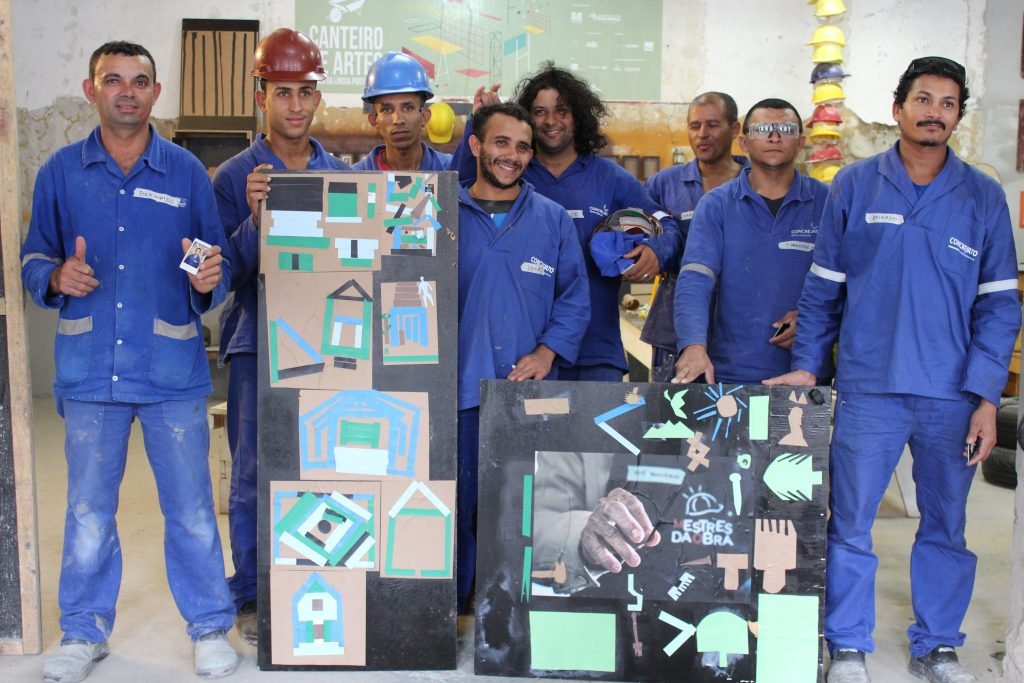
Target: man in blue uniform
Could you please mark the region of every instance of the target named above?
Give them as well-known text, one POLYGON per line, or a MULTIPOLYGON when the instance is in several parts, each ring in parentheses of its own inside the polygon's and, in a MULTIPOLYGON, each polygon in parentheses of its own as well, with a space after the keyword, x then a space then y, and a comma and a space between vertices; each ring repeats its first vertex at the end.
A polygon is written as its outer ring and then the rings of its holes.
POLYGON ((691 225, 675 293, 675 324, 680 354, 673 383, 690 383, 702 375, 707 383, 721 382, 738 384, 757 383, 789 369, 790 351, 796 328, 796 304, 808 270, 827 193, 827 186, 796 171, 795 158, 804 145, 801 117, 790 102, 773 98, 760 101, 751 108, 744 119, 741 146, 749 154, 750 166, 734 179, 707 194, 697 206, 691 225))
MULTIPOLYGON (((737 106, 731 95, 719 92, 708 92, 697 96, 689 105, 687 130, 689 142, 695 156, 693 161, 663 169, 647 180, 644 185, 655 201, 678 219, 684 247, 696 204, 704 194, 736 177, 747 164, 747 157, 731 155, 732 144, 740 131, 737 106)), ((677 344, 674 322, 674 293, 679 264, 666 264, 664 274, 651 303, 640 339, 652 346, 651 382, 667 382, 674 378, 677 344)))
POLYGON ((220 254, 224 240, 206 170, 191 153, 159 137, 148 119, 160 93, 153 58, 143 46, 124 42, 105 43, 92 54, 83 93, 97 111, 100 123, 88 137, 59 150, 42 166, 37 177, 29 233, 22 250, 22 282, 38 306, 59 310, 55 351, 54 398, 66 425, 67 508, 59 593, 62 646, 43 663, 43 680, 66 683, 83 680, 107 654, 121 578, 121 554, 115 518, 132 421, 140 421, 165 523, 165 555, 169 586, 194 645, 195 673, 203 677, 225 676, 235 670, 239 658, 225 637, 236 613, 226 584, 209 474, 206 397, 212 390, 199 317, 223 300, 230 267, 220 254), (194 276, 178 268, 194 237, 212 245, 194 276))
POLYGON ((259 201, 265 198, 271 184, 265 172, 270 169, 349 170, 348 166, 325 151, 319 142, 308 135, 321 95, 315 84, 326 77, 319 48, 307 37, 294 29, 281 28, 266 36, 257 46, 253 74, 259 81, 254 100, 264 116, 265 133, 259 134, 251 147, 220 165, 213 180, 221 221, 227 237, 233 268, 231 284, 232 295, 221 314, 220 361, 229 364, 227 430, 233 460, 229 508, 230 537, 235 574, 228 581, 238 610, 238 627, 244 642, 256 645, 257 549, 257 331, 258 299, 257 294, 259 201))
MULTIPOLYGON (((597 154, 609 141, 599 130, 607 108, 587 82, 550 62, 544 62, 539 72, 523 80, 512 98, 531 114, 536 130, 536 152, 523 176, 539 193, 561 205, 574 222, 581 245, 588 245, 595 228, 607 217, 619 209, 640 208, 662 221, 664 233, 623 255, 636 263, 620 278, 630 282, 651 282, 659 272, 680 259, 682 242, 677 221, 658 206, 639 182, 620 166, 597 154)), ((583 249, 590 287, 591 319, 575 364, 560 361, 559 380, 620 381, 628 368, 619 328, 618 296, 620 277, 603 277, 587 250, 583 249)), ((461 178, 473 178, 476 170, 460 161, 458 168, 461 178)), ((487 103, 497 98, 493 88, 490 92, 478 91, 477 98, 487 103)), ((466 137, 472 128, 467 124, 466 137)))
POLYGON ((451 155, 438 152, 427 146, 421 139, 424 128, 431 116, 431 110, 424 105, 433 95, 426 72, 415 58, 400 52, 389 52, 372 64, 367 74, 362 100, 374 108, 367 118, 384 140, 384 144, 377 146, 353 166, 357 170, 379 170, 430 171, 447 170, 451 164, 451 155))
POLYGON ((946 143, 964 113, 968 92, 965 67, 943 57, 924 57, 911 62, 894 93, 893 114, 901 133, 893 149, 840 170, 831 188, 812 265, 799 302, 800 329, 793 352, 792 372, 771 380, 770 384, 813 385, 839 337, 836 385, 839 394, 832 445, 828 565, 824 632, 832 656, 829 683, 868 682, 864 653, 873 651, 875 556, 872 552, 871 529, 878 505, 905 444, 910 444, 921 519, 911 554, 911 587, 915 621, 909 628, 911 673, 931 681, 960 682, 977 680, 960 666, 954 649, 965 642, 960 627, 972 593, 977 558, 965 545, 966 501, 977 463, 987 458, 996 440, 996 413, 1020 319, 1015 252, 1005 195, 999 185, 958 158, 946 143))
POLYGON ((587 277, 580 245, 572 224, 562 207, 538 194, 522 176, 533 155, 533 125, 527 112, 513 102, 482 107, 475 116, 475 133, 468 141, 477 163, 476 181, 462 184, 459 200, 459 388, 458 567, 457 580, 460 613, 467 609, 474 579, 480 380, 492 377, 517 381, 559 378, 558 359, 570 365, 575 361, 589 317, 587 277))

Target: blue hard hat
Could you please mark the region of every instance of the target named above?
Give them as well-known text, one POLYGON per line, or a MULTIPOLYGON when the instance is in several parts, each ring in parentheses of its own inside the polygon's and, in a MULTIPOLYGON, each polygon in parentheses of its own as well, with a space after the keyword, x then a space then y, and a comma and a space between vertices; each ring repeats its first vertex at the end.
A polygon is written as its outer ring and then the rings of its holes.
POLYGON ((402 52, 391 51, 374 62, 367 73, 364 92, 362 99, 368 103, 378 96, 403 93, 423 93, 428 100, 434 96, 429 84, 429 79, 422 65, 414 58, 402 52))
POLYGON ((815 83, 826 80, 839 80, 851 75, 845 72, 841 64, 837 62, 818 63, 813 69, 810 82, 815 83))

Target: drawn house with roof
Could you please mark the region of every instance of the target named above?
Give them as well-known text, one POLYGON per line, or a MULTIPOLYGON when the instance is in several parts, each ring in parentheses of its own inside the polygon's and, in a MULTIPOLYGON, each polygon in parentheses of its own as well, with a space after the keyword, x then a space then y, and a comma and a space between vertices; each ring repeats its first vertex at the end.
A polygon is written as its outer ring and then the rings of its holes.
POLYGON ((325 301, 324 326, 321 343, 321 353, 335 356, 335 366, 355 370, 358 360, 366 360, 370 358, 370 340, 373 299, 355 279, 350 279, 332 292, 328 294, 325 301))
POLYGON ((293 638, 293 653, 297 656, 312 656, 341 655, 345 654, 343 618, 344 603, 340 594, 325 580, 314 571, 292 598, 293 638))
POLYGON ((421 408, 387 393, 374 390, 341 390, 327 400, 300 416, 299 436, 303 471, 332 468, 335 472, 376 476, 414 476, 421 419, 421 408))

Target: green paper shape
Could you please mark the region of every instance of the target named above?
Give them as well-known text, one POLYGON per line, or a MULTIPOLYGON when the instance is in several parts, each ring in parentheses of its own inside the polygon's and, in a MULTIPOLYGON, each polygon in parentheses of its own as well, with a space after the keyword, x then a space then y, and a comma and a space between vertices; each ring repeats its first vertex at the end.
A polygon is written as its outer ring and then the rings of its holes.
POLYGON ((787 501, 809 501, 813 494, 813 486, 822 484, 823 475, 821 471, 813 470, 812 455, 806 454, 784 453, 773 460, 765 471, 763 477, 764 483, 781 499, 787 501))
POLYGON ((614 672, 616 656, 616 615, 612 613, 543 612, 531 611, 529 615, 531 659, 530 668, 536 670, 557 670, 614 672))
POLYGON ((689 438, 694 436, 694 432, 682 422, 673 422, 669 421, 662 424, 653 426, 644 434, 643 438, 648 439, 658 438, 665 439, 682 439, 689 438))
POLYGON ((818 680, 819 660, 819 639, 818 632, 819 598, 815 596, 806 596, 759 594, 758 599, 758 634, 756 650, 756 680, 760 683, 814 683, 818 680))
POLYGON ((739 616, 730 612, 723 611, 709 614, 697 625, 697 650, 702 653, 707 652, 719 652, 719 668, 728 667, 728 654, 749 654, 749 647, 747 622, 739 616))
POLYGON ((769 411, 769 396, 751 396, 749 399, 749 432, 751 440, 768 440, 769 411))
POLYGON ((521 602, 525 603, 530 601, 532 593, 532 546, 526 546, 524 549, 522 575, 521 602))
POLYGON ((669 403, 675 415, 684 420, 687 416, 683 410, 685 393, 686 394, 689 389, 683 389, 670 396, 667 390, 664 393, 664 397, 669 403))
POLYGON ((328 210, 327 212, 329 217, 359 217, 358 195, 351 193, 328 193, 328 210))

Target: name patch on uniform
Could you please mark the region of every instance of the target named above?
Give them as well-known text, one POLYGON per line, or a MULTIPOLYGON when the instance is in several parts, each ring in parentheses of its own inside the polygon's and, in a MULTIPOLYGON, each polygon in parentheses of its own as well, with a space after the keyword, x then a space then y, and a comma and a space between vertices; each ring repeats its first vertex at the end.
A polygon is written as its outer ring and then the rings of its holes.
POLYGON ((792 240, 778 243, 779 249, 800 251, 807 252, 813 251, 815 245, 811 242, 795 241, 792 240))
POLYGON ((955 237, 950 237, 947 246, 966 258, 971 261, 973 261, 978 257, 979 251, 965 244, 955 237))
POLYGON ((694 211, 690 210, 691 211, 684 211, 679 214, 679 220, 691 220, 694 214, 694 211))
POLYGON ((886 213, 865 213, 865 219, 867 223, 887 223, 897 225, 902 225, 904 221, 904 217, 900 214, 886 213))
POLYGON ((133 193, 133 197, 148 199, 171 206, 183 209, 186 205, 186 199, 177 197, 142 188, 136 188, 133 193))
POLYGON ((548 265, 536 257, 531 257, 529 261, 521 263, 521 271, 551 277, 555 271, 554 268, 548 265))
POLYGON ((606 205, 602 207, 598 207, 594 206, 589 207, 589 213, 596 215, 603 217, 607 217, 610 213, 606 205))
POLYGON ((570 218, 575 219, 577 218, 582 219, 583 217, 583 211, 579 209, 567 209, 567 213, 570 218))

